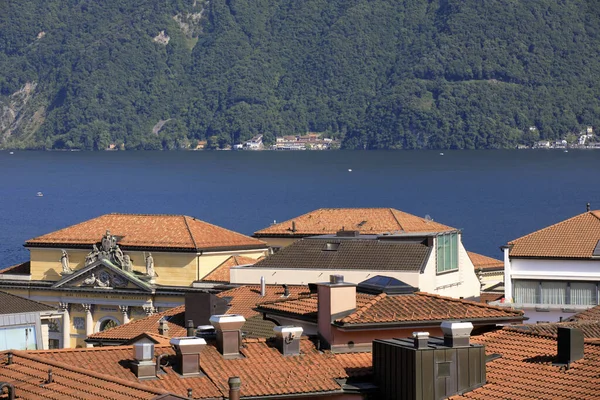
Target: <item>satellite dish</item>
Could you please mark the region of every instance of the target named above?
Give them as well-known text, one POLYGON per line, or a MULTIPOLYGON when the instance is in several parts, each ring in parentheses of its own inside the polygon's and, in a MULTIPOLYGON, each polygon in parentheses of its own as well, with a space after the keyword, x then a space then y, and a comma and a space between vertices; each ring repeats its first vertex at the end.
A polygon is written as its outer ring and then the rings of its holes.
POLYGON ((433 218, 428 214, 426 214, 424 218, 427 222, 433 221, 433 218))

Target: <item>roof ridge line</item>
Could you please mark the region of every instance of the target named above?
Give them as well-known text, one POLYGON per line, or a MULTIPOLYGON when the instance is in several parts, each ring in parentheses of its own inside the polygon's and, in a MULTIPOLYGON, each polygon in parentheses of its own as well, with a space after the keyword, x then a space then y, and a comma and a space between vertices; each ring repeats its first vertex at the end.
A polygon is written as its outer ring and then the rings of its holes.
MULTIPOLYGON (((574 219, 585 216, 587 214, 591 214, 591 212, 586 212, 571 217, 561 221, 555 223, 530 233, 516 239, 514 239, 508 242, 508 244, 513 244, 517 241, 527 238, 532 235, 545 231, 549 229, 566 223, 569 222, 574 219)), ((596 218, 600 220, 600 218, 596 218)))
POLYGON ((404 231, 404 227, 403 226, 398 219, 395 214, 394 211, 396 211, 396 210, 389 207, 388 210, 390 212, 394 219, 397 223, 400 228, 400 230, 404 231))
POLYGON ((198 250, 198 247, 193 235, 190 228, 187 220, 189 217, 185 215, 183 215, 184 222, 187 230, 189 234, 195 249, 198 250))
POLYGON ((371 308, 377 303, 384 298, 387 297, 387 293, 381 293, 377 295, 366 304, 360 308, 360 309, 349 315, 341 319, 340 321, 345 321, 359 317, 371 308))
POLYGON ((68 370, 72 372, 80 373, 84 375, 91 376, 105 381, 117 383, 121 385, 157 394, 168 394, 169 392, 163 389, 154 388, 149 386, 143 385, 137 382, 127 380, 109 375, 107 375, 90 370, 74 366, 54 360, 32 355, 19 350, 13 350, 12 354, 22 358, 68 370))
POLYGON ((435 294, 424 292, 415 292, 414 294, 436 298, 442 298, 440 299, 450 300, 459 303, 473 305, 485 309, 492 309, 504 311, 517 312, 522 314, 519 315, 524 315, 522 310, 518 310, 510 308, 491 305, 482 303, 472 300, 461 299, 457 299, 452 297, 435 294))
POLYGON ((127 324, 122 324, 108 330, 97 332, 93 334, 88 336, 88 338, 102 338, 102 336, 96 336, 102 333, 113 331, 120 328, 123 329, 127 329, 124 327, 130 327, 134 324, 141 324, 143 320, 145 323, 148 318, 152 317, 161 316, 161 318, 167 313, 175 311, 175 314, 182 311, 177 311, 177 309, 181 307, 185 307, 185 303, 181 305, 177 306, 158 313, 155 313, 151 315, 132 321, 127 324))

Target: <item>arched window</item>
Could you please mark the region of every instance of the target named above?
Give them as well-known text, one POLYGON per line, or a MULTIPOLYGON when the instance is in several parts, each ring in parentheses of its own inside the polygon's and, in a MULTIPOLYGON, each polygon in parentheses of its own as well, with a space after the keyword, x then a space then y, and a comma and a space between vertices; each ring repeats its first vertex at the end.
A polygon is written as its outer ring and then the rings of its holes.
POLYGON ((115 327, 119 325, 118 322, 113 319, 106 319, 100 323, 99 330, 100 331, 102 331, 110 329, 115 327))

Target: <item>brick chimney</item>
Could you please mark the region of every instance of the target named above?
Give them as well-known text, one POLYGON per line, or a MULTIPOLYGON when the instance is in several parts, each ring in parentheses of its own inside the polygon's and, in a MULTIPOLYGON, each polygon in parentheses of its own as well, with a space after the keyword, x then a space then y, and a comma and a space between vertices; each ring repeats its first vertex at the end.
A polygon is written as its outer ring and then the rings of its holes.
POLYGON ((177 337, 171 339, 170 343, 176 351, 176 355, 177 361, 176 366, 177 372, 184 376, 196 376, 200 375, 200 368, 199 364, 200 360, 200 355, 202 348, 206 345, 206 341, 202 338, 190 337, 177 337))
POLYGON ((331 324, 335 320, 350 314, 356 309, 356 284, 344 282, 344 277, 341 275, 330 275, 330 282, 321 283, 317 283, 318 303, 318 332, 320 337, 329 347, 334 344, 334 335, 331 324))
POLYGON ((156 377, 156 364, 154 360, 154 343, 134 343, 132 347, 134 360, 131 365, 131 369, 138 379, 151 379, 156 377))
POLYGON ((277 326, 273 328, 275 336, 275 340, 277 349, 285 356, 296 355, 300 355, 300 338, 303 331, 303 327, 289 326, 277 326))
POLYGON ((220 353, 226 358, 236 358, 240 356, 239 350, 241 346, 241 329, 246 320, 242 315, 230 314, 224 315, 214 315, 210 317, 210 322, 215 328, 217 336, 217 347, 220 353))

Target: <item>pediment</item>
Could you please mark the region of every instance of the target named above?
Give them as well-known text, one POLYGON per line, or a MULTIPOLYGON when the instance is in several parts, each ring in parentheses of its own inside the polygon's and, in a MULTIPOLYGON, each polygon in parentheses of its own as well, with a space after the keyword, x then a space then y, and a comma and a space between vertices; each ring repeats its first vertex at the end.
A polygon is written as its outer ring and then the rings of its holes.
POLYGON ((131 272, 127 272, 116 266, 106 259, 99 259, 81 269, 68 274, 63 273, 63 278, 55 283, 52 288, 64 288, 93 289, 97 290, 106 289, 131 289, 142 290, 148 292, 154 292, 153 285, 141 279, 131 272))

